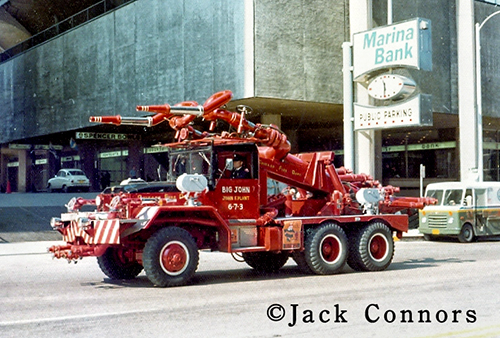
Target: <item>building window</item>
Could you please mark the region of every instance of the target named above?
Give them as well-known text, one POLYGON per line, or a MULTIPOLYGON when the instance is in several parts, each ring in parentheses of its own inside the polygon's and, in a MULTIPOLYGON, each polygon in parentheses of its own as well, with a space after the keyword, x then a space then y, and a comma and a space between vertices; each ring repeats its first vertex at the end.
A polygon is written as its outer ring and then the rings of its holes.
POLYGON ((383 140, 382 153, 383 179, 402 178, 415 179, 420 177, 420 165, 424 165, 426 169, 426 178, 439 178, 454 179, 458 177, 456 154, 455 128, 416 130, 402 132, 384 131, 382 135, 383 140))
POLYGON ((500 130, 488 129, 483 129, 483 181, 499 181, 500 177, 500 130))

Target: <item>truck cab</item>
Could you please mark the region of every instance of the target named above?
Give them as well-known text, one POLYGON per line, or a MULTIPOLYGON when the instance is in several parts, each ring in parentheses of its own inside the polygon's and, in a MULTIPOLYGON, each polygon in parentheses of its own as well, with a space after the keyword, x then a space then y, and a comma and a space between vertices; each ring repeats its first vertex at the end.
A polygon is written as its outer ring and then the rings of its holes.
POLYGON ((254 143, 244 144, 216 144, 204 142, 199 144, 176 144, 168 148, 169 164, 169 170, 167 181, 176 182, 179 176, 184 174, 193 175, 203 175, 207 181, 207 192, 200 199, 204 205, 211 205, 217 208, 222 217, 229 220, 254 221, 260 216, 260 198, 258 149, 254 143), (234 178, 232 174, 235 169, 234 162, 235 157, 243 161, 244 170, 248 173, 244 178, 234 178))
POLYGON ((419 230, 426 240, 432 240, 439 236, 448 236, 457 237, 460 242, 471 242, 480 236, 500 235, 500 182, 442 182, 427 185, 425 196, 437 199, 437 204, 425 206, 419 213, 419 230))

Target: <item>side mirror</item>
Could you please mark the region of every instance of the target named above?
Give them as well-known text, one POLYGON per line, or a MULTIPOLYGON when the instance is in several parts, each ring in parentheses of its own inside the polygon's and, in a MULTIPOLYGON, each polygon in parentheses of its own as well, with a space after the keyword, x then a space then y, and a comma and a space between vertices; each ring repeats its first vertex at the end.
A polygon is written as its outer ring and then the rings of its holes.
POLYGON ((466 195, 465 201, 465 205, 468 206, 472 206, 472 196, 468 195, 467 197, 466 195))
POLYGON ((227 158, 225 164, 225 170, 230 170, 231 172, 234 168, 234 163, 232 158, 227 158))

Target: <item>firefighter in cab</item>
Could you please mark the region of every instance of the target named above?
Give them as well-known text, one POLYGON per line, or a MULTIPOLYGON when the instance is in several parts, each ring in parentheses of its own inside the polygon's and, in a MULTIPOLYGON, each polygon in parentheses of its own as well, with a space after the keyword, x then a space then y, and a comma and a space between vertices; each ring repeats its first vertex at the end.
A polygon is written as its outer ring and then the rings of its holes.
POLYGON ((231 176, 231 178, 240 179, 246 179, 250 178, 250 172, 248 168, 246 167, 245 162, 245 158, 239 154, 235 154, 233 157, 233 170, 231 176))

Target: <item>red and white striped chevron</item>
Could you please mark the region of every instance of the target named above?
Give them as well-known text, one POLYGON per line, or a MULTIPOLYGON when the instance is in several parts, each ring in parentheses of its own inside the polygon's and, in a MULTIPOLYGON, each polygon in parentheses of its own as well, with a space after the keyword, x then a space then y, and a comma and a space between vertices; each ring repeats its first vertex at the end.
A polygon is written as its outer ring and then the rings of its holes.
POLYGON ((86 244, 120 244, 120 235, 119 237, 120 224, 118 219, 113 219, 111 220, 104 220, 92 221, 92 225, 93 231, 89 231, 94 234, 92 235, 85 231, 80 228, 77 221, 71 221, 70 225, 66 229, 66 233, 67 234, 63 235, 63 240, 69 243, 73 243, 77 237, 81 237, 86 244))

